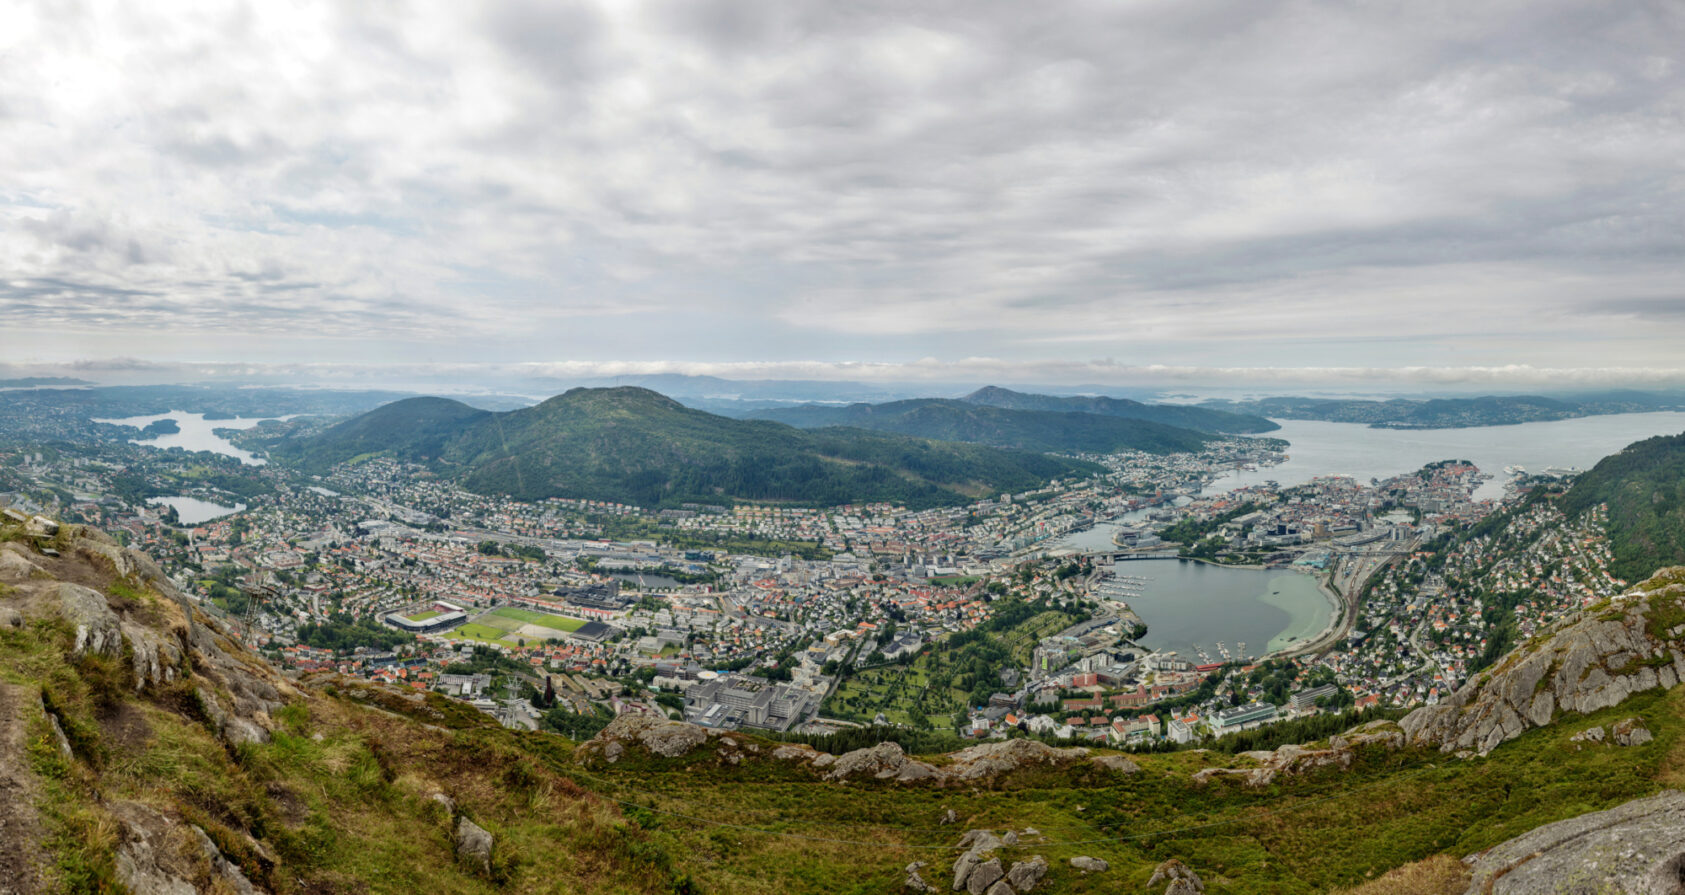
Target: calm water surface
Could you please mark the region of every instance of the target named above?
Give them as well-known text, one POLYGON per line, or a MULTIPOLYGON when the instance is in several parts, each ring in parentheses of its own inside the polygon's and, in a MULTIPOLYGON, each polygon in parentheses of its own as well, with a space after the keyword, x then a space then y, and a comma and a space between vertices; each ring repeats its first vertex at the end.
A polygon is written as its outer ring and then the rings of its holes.
MULTIPOLYGON (((1363 482, 1409 472, 1437 460, 1466 458, 1492 477, 1476 493, 1476 498, 1500 498, 1506 478, 1504 468, 1514 465, 1539 473, 1550 467, 1589 468, 1601 459, 1644 437, 1685 432, 1685 412, 1605 415, 1562 421, 1461 429, 1413 430, 1373 429, 1361 424, 1281 420, 1281 430, 1268 434, 1291 442, 1283 464, 1251 470, 1237 470, 1217 479, 1205 492, 1215 493, 1272 480, 1289 487, 1325 475, 1351 475, 1363 482)), ((1117 564, 1119 574, 1146 576, 1140 596, 1128 601, 1150 628, 1145 646, 1174 650, 1193 660, 1201 647, 1215 659, 1218 640, 1236 654, 1238 641, 1246 641, 1246 653, 1256 656, 1314 638, 1328 623, 1333 610, 1310 576, 1295 572, 1227 569, 1180 561, 1142 561, 1117 564)), ((1107 523, 1055 540, 1052 546, 1088 551, 1110 550, 1118 523, 1107 523)), ((1121 518, 1121 524, 1139 523, 1144 511, 1121 518)))
POLYGON ((181 431, 146 440, 131 439, 132 443, 147 445, 163 449, 178 447, 188 451, 207 451, 235 458, 245 465, 265 465, 265 460, 238 448, 226 439, 214 434, 215 429, 247 430, 268 419, 281 420, 293 418, 289 416, 207 420, 200 414, 172 411, 162 414, 115 419, 95 419, 94 422, 141 428, 159 420, 173 419, 181 431))
POLYGON ((236 504, 231 507, 191 497, 154 497, 147 500, 149 504, 170 506, 176 510, 181 524, 185 526, 193 526, 246 509, 246 504, 236 504))
POLYGON ((1235 471, 1218 479, 1206 489, 1210 494, 1273 480, 1284 486, 1298 485, 1318 476, 1340 474, 1354 476, 1362 482, 1411 472, 1432 461, 1464 458, 1494 477, 1476 492, 1476 498, 1501 498, 1506 466, 1520 465, 1535 473, 1552 466, 1587 468, 1632 443, 1652 436, 1685 433, 1685 412, 1658 412, 1599 416, 1559 421, 1458 429, 1412 430, 1373 429, 1361 424, 1312 421, 1280 420, 1281 430, 1267 434, 1290 442, 1287 461, 1275 466, 1235 471))
POLYGON ((1138 577, 1139 595, 1124 598, 1148 625, 1148 634, 1141 641, 1145 647, 1174 651, 1189 661, 1221 660, 1220 645, 1226 647, 1234 658, 1260 656, 1313 639, 1329 626, 1335 607, 1310 575, 1292 571, 1233 569, 1180 560, 1118 562, 1115 570, 1122 580, 1138 577))

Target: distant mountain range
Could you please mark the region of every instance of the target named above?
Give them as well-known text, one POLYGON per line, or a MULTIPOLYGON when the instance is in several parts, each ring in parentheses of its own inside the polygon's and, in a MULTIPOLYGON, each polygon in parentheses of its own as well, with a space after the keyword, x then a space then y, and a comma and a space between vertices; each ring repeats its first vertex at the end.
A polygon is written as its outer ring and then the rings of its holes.
POLYGON ((391 403, 306 439, 276 442, 270 450, 274 458, 316 469, 371 453, 433 463, 474 491, 530 499, 563 496, 656 506, 729 500, 786 501, 830 505, 884 500, 920 507, 958 504, 995 493, 1034 488, 1054 478, 1096 472, 1095 465, 1028 452, 928 440, 851 428, 798 429, 771 421, 730 419, 690 408, 643 388, 574 389, 533 407, 501 413, 482 411, 445 398, 412 398, 391 403))
POLYGON ((1483 396, 1471 398, 1400 399, 1379 400, 1276 397, 1246 401, 1206 401, 1199 408, 1267 416, 1272 418, 1364 423, 1374 428, 1456 428, 1513 424, 1622 413, 1685 410, 1685 394, 1630 391, 1610 391, 1559 397, 1533 396, 1483 396))
POLYGON ((1021 411, 1076 412, 1126 419, 1140 420, 1204 432, 1230 434, 1254 434, 1278 430, 1279 425, 1257 414, 1198 406, 1148 404, 1133 400, 1100 396, 1054 396, 1022 393, 989 385, 960 399, 968 403, 1021 411))
POLYGON ((882 404, 810 405, 758 411, 751 416, 807 429, 830 426, 844 426, 890 432, 917 437, 1046 452, 1078 452, 1111 453, 1134 449, 1159 454, 1199 450, 1215 436, 1206 433, 1143 420, 1130 420, 1087 413, 1007 409, 955 399, 915 399, 882 404))

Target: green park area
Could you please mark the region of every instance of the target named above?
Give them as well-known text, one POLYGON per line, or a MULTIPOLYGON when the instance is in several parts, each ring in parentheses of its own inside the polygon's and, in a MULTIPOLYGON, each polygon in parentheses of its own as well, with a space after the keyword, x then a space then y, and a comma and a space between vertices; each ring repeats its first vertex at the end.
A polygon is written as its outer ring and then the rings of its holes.
POLYGON ((869 723, 880 711, 890 723, 947 728, 968 706, 983 704, 993 692, 1008 689, 998 676, 1001 668, 1025 669, 1038 641, 1081 620, 1077 615, 1060 610, 1048 610, 1013 600, 1001 608, 994 617, 972 631, 959 633, 925 649, 912 663, 897 662, 853 670, 824 704, 825 716, 869 723))
POLYGON ((576 631, 585 624, 584 620, 510 607, 495 609, 489 614, 490 618, 482 620, 488 624, 499 624, 491 618, 510 620, 516 623, 505 630, 515 630, 523 624, 532 624, 564 632, 576 631))
POLYGON ((455 639, 468 640, 510 647, 518 647, 524 642, 529 645, 558 637, 564 633, 575 631, 587 624, 583 620, 513 607, 502 607, 491 611, 451 631, 447 636, 455 639), (529 629, 523 632, 530 625, 553 633, 547 634, 536 634, 529 629))

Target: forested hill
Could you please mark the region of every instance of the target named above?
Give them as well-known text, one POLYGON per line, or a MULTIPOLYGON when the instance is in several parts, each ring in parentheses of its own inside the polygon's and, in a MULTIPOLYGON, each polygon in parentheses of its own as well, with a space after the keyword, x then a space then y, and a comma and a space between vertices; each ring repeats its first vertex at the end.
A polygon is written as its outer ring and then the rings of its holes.
POLYGON ((1095 414, 1103 416, 1137 420, 1211 433, 1242 434, 1262 433, 1279 429, 1279 425, 1261 415, 1248 411, 1232 411, 1201 406, 1146 404, 1138 401, 1100 396, 1054 396, 1023 393, 989 385, 960 399, 967 403, 1013 410, 1095 414))
POLYGON ((809 405, 757 412, 754 417, 805 428, 847 426, 885 431, 918 437, 1041 451, 1111 453, 1128 450, 1168 453, 1200 450, 1212 437, 1205 433, 1155 422, 1086 413, 1008 409, 953 399, 914 399, 881 404, 809 405))
POLYGON ((1610 571, 1628 581, 1640 581, 1661 567, 1685 563, 1685 434, 1654 437, 1634 444, 1599 462, 1594 468, 1580 476, 1561 502, 1563 511, 1574 516, 1600 503, 1609 505, 1608 523, 1614 557, 1610 571))
POLYGON ((317 469, 365 454, 383 454, 434 464, 475 491, 527 499, 561 496, 658 506, 727 500, 788 501, 820 506, 888 500, 914 507, 952 505, 995 493, 1035 488, 1054 478, 1095 472, 1091 464, 1026 452, 927 440, 855 429, 831 428, 806 431, 770 421, 735 420, 688 408, 645 388, 575 389, 532 407, 504 413, 485 413, 443 398, 411 399, 386 406, 304 441, 277 445, 271 453, 278 459, 317 469))

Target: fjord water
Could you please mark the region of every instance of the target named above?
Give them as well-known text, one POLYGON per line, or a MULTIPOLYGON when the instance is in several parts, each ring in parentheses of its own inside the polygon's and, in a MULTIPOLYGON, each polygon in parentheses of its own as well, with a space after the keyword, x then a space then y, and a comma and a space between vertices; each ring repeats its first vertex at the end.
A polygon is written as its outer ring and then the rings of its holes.
POLYGON ((131 427, 142 429, 154 422, 165 419, 173 419, 177 424, 180 431, 144 440, 131 438, 131 442, 163 449, 178 447, 190 452, 207 451, 235 458, 245 465, 265 465, 265 460, 237 447, 227 440, 215 434, 216 429, 244 430, 252 428, 267 419, 287 419, 292 417, 265 417, 207 420, 203 414, 172 411, 167 413, 116 419, 96 419, 92 422, 131 427))
MULTIPOLYGON (((1409 472, 1440 459, 1467 459, 1492 477, 1475 494, 1481 499, 1501 497, 1508 466, 1521 466, 1536 474, 1550 467, 1590 468, 1603 458, 1647 437, 1685 432, 1685 412, 1608 415, 1519 425, 1426 430, 1374 429, 1362 424, 1280 420, 1281 429, 1267 435, 1288 440, 1288 459, 1279 465, 1227 472, 1204 490, 1212 494, 1273 480, 1284 486, 1301 484, 1321 475, 1350 475, 1363 482, 1409 472)), ((1294 572, 1219 568, 1182 561, 1120 563, 1119 574, 1150 577, 1139 597, 1128 601, 1149 627, 1144 646, 1178 651, 1184 658, 1197 659, 1196 645, 1218 659, 1213 647, 1220 639, 1234 652, 1238 641, 1246 641, 1246 653, 1255 656, 1296 645, 1322 632, 1333 609, 1310 576, 1294 572)), ((1140 526, 1143 513, 1136 513, 1062 538, 1052 545, 1083 551, 1107 551, 1119 524, 1140 526)))
POLYGON ((1362 424, 1278 419, 1282 428, 1267 435, 1289 441, 1288 459, 1279 465, 1230 472, 1213 482, 1205 492, 1215 493, 1272 480, 1289 487, 1323 475, 1352 475, 1362 482, 1413 471, 1430 462, 1448 459, 1467 459, 1493 478, 1476 491, 1476 498, 1499 498, 1502 493, 1505 467, 1519 465, 1536 474, 1551 466, 1587 468, 1632 443, 1649 437, 1685 433, 1685 412, 1633 413, 1501 426, 1419 430, 1375 429, 1362 424))
POLYGON ((1222 661, 1218 643, 1227 647, 1233 657, 1260 656, 1311 640, 1328 627, 1335 608, 1311 575, 1293 571, 1225 568, 1187 560, 1161 560, 1116 563, 1117 575, 1140 578, 1140 594, 1125 599, 1149 627, 1141 645, 1154 649, 1176 651, 1182 659, 1202 663, 1201 649, 1213 661, 1222 661))

